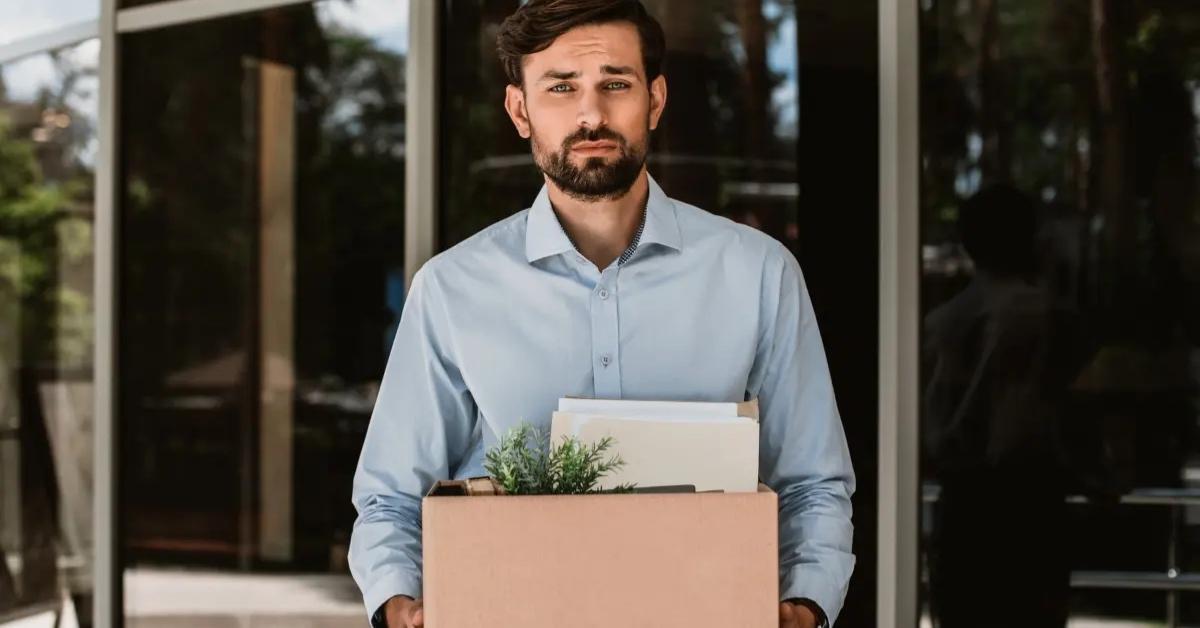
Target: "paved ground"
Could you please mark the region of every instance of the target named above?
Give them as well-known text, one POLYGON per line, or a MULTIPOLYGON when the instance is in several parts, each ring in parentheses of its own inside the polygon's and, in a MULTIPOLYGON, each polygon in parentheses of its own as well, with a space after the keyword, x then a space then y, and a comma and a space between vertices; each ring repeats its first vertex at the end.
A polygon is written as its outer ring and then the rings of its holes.
MULTIPOLYGON (((223 572, 181 570, 137 569, 126 572, 125 582, 126 628, 365 628, 366 620, 359 591, 350 576, 298 574, 243 574, 223 572)), ((0 623, 1 628, 78 628, 69 610, 64 622, 56 627, 53 614, 45 613, 6 623, 0 623)))
POLYGON ((244 574, 217 572, 136 569, 128 571, 125 578, 127 628, 182 628, 196 626, 216 628, 364 628, 366 621, 358 588, 349 576, 298 574, 244 574))

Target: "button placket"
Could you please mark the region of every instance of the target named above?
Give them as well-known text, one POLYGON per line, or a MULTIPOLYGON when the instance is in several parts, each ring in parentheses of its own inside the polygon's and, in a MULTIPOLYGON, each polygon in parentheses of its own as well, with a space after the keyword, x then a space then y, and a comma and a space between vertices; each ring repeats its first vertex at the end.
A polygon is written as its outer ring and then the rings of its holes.
POLYGON ((617 270, 614 266, 604 271, 591 294, 590 302, 594 388, 596 396, 600 398, 621 398, 619 355, 619 332, 617 298, 614 288, 617 270))

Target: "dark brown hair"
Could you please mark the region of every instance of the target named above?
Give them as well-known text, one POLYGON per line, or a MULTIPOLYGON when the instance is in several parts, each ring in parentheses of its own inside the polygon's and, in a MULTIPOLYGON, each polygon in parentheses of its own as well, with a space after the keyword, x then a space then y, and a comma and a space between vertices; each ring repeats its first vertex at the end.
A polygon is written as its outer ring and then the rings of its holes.
POLYGON ((510 83, 517 86, 523 86, 522 60, 524 56, 546 49, 561 35, 578 26, 623 21, 633 23, 640 36, 642 59, 647 82, 659 77, 665 46, 665 37, 661 26, 657 20, 649 15, 639 0, 531 0, 503 21, 497 39, 497 51, 510 83))

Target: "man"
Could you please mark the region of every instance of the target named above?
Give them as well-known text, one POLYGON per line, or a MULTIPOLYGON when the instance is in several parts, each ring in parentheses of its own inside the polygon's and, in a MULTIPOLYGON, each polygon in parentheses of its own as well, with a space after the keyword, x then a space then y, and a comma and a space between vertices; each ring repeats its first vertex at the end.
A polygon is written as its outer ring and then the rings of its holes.
POLYGON ((760 478, 780 495, 780 627, 803 628, 832 624, 841 608, 853 567, 851 503, 855 480, 817 325, 798 263, 784 245, 760 232, 667 197, 644 169, 650 131, 657 127, 666 103, 667 83, 660 70, 665 44, 661 27, 636 0, 531 0, 503 23, 497 45, 509 79, 504 105, 520 136, 527 138, 546 183, 531 207, 493 225, 427 262, 414 276, 354 480, 355 523, 350 550, 351 568, 374 624, 394 628, 422 626, 420 499, 435 480, 483 475, 484 451, 521 420, 547 424, 560 396, 721 401, 759 398, 761 419, 760 478))

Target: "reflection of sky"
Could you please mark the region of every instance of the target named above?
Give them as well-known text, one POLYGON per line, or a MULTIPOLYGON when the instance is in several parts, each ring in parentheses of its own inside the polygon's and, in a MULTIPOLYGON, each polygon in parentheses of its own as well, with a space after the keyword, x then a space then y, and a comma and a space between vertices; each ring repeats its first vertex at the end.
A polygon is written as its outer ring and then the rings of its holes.
POLYGON ((408 0, 326 0, 316 4, 318 19, 323 28, 327 28, 334 25, 369 37, 382 48, 400 53, 406 52, 408 43, 408 0))
POLYGON ((776 135, 795 138, 798 131, 798 98, 797 45, 796 24, 794 8, 785 9, 775 0, 766 0, 763 5, 763 13, 766 18, 771 19, 783 15, 777 31, 770 35, 767 50, 767 63, 771 71, 782 76, 782 80, 772 93, 772 103, 777 113, 776 135))
POLYGON ((0 0, 0 45, 22 38, 47 32, 85 20, 99 18, 99 0, 0 0))
MULTIPOLYGON (((406 53, 408 45, 408 0, 326 0, 315 5, 319 22, 323 30, 334 28, 368 37, 378 48, 400 54, 406 53)), ((357 93, 350 97, 343 97, 333 104, 329 117, 329 123, 357 130, 356 119, 361 115, 367 94, 357 93)))
MULTIPOLYGON (((1186 81, 1186 87, 1192 91, 1192 104, 1193 114, 1196 119, 1200 119, 1200 79, 1194 79, 1186 81)), ((1197 125, 1194 132, 1195 136, 1196 148, 1194 163, 1197 168, 1200 168, 1200 125, 1197 125)))
MULTIPOLYGON (((20 59, 0 66, 0 77, 7 91, 8 99, 15 102, 33 102, 43 89, 55 92, 60 89, 62 78, 49 52, 20 59)), ((98 63, 99 39, 92 39, 75 46, 59 51, 59 63, 65 67, 91 70, 94 74, 77 80, 72 91, 65 98, 66 105, 78 115, 82 115, 94 129, 98 105, 98 80, 94 73, 98 63)), ((80 147, 80 158, 89 168, 93 164, 96 151, 96 137, 93 131, 85 145, 80 147)))
MULTIPOLYGON (((27 102, 36 98, 42 88, 52 88, 61 81, 50 54, 45 53, 23 58, 0 66, 0 73, 10 100, 27 102)), ((60 63, 67 67, 82 68, 94 71, 98 61, 99 39, 92 39, 70 48, 59 51, 60 63)), ((95 76, 77 81, 76 88, 67 98, 67 104, 74 109, 94 115, 97 107, 96 100, 98 96, 95 76)))

